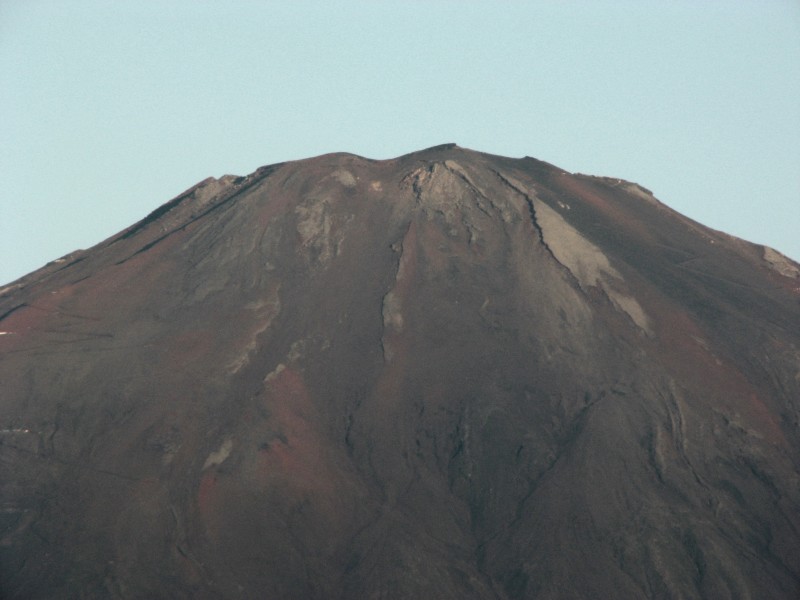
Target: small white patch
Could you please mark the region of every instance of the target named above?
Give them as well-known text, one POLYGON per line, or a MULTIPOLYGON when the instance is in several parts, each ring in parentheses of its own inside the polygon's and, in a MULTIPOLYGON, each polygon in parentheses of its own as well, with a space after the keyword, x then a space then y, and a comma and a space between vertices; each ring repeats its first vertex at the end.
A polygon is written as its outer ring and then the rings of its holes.
POLYGON ((288 362, 292 363, 296 361, 302 357, 305 349, 306 344, 305 340, 298 340, 292 343, 288 356, 287 355, 288 362))
POLYGON ((249 303, 244 307, 248 310, 257 311, 258 315, 256 318, 262 319, 262 324, 253 331, 250 340, 238 357, 228 365, 228 372, 234 374, 250 363, 251 354, 256 351, 258 344, 258 337, 268 329, 273 319, 280 311, 281 307, 279 298, 276 290, 270 298, 249 303))
POLYGON ((403 332, 404 320, 401 310, 402 304, 401 300, 394 291, 390 291, 384 296, 383 307, 383 318, 385 327, 389 327, 398 333, 403 332))
POLYGON ((276 368, 265 377, 264 382, 269 382, 276 378, 286 367, 283 363, 279 363, 276 368))
POLYGON ((229 457, 233 447, 233 443, 232 439, 226 439, 217 451, 210 454, 204 464, 202 470, 221 464, 229 457))
POLYGON ((333 171, 332 176, 344 186, 350 188, 355 187, 357 183, 356 178, 349 171, 343 170, 338 170, 334 172, 333 171))
POLYGON ((0 335, 13 335, 14 333, 15 332, 0 331, 0 335))

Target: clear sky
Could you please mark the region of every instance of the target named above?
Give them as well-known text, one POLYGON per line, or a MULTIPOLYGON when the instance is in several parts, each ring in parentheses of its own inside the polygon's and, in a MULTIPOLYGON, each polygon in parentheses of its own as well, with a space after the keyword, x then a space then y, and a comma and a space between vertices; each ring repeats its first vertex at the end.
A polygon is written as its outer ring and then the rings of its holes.
POLYGON ((342 150, 373 158, 389 158, 444 142, 507 156, 533 156, 571 171, 629 179, 640 183, 673 208, 709 226, 779 250, 800 260, 800 1, 796 0, 465 1, 447 0, 283 2, 176 0, 0 0, 0 285, 75 249, 90 247, 127 226, 205 177, 249 173, 262 165, 342 150))

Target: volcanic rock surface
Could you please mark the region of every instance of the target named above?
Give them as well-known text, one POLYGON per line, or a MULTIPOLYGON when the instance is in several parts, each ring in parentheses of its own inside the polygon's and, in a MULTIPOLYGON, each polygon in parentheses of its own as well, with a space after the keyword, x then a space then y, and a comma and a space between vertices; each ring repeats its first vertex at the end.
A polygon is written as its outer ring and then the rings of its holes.
POLYGON ((265 167, 248 176, 205 180, 116 236, 89 250, 71 254, 0 290, 0 595, 4 598, 554 598, 799 598, 800 594, 800 274, 797 264, 772 250, 714 231, 675 213, 635 183, 573 174, 532 158, 510 159, 445 145, 383 162, 342 153, 265 167))

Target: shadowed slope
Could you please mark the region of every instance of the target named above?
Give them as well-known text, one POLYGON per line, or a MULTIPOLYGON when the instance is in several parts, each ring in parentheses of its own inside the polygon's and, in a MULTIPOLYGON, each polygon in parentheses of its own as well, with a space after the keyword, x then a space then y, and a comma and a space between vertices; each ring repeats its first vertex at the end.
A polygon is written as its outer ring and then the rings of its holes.
POLYGON ((205 180, 113 239, 50 265, 0 291, 0 499, 3 505, 0 586, 7 597, 484 598, 794 598, 800 593, 800 279, 797 265, 772 251, 705 228, 662 205, 646 189, 620 180, 573 175, 535 159, 507 159, 445 145, 384 162, 339 154, 262 168, 249 176, 205 180))

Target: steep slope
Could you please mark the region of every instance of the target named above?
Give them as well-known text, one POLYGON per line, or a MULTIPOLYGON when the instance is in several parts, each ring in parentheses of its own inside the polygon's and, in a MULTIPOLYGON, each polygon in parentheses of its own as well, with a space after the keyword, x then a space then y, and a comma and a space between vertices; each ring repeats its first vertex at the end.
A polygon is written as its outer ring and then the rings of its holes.
POLYGON ((0 588, 8 598, 797 598, 800 594, 800 275, 796 264, 772 251, 705 228, 662 205, 644 188, 619 180, 575 175, 531 158, 507 159, 445 145, 384 162, 341 154, 265 167, 248 176, 206 180, 107 242, 57 261, 0 291, 0 588))

